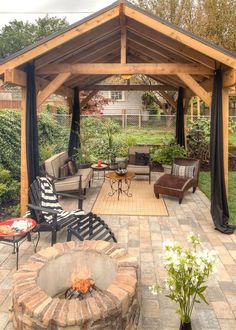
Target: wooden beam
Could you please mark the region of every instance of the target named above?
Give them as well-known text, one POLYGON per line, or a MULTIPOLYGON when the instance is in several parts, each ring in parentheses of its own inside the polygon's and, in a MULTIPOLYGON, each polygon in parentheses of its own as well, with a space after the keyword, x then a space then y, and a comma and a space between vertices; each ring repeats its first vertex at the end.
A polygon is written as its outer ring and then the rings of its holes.
POLYGON ((169 85, 91 85, 93 86, 89 86, 82 89, 84 90, 88 90, 107 91, 124 91, 128 90, 135 91, 160 91, 158 90, 165 91, 174 91, 178 90, 178 89, 169 85))
POLYGON ((176 111, 177 107, 177 104, 175 100, 167 93, 163 91, 158 91, 158 95, 159 94, 173 107, 176 111))
POLYGON ((22 90, 21 111, 21 169, 20 174, 21 178, 20 193, 20 211, 22 217, 26 212, 27 210, 28 200, 28 181, 27 160, 26 139, 26 108, 27 88, 23 86, 22 90))
POLYGON ((90 99, 98 93, 98 91, 92 91, 92 92, 88 94, 86 98, 82 101, 80 105, 81 109, 83 109, 87 104, 90 99))
POLYGON ((128 26, 128 30, 130 30, 142 37, 149 40, 157 46, 161 46, 164 50, 170 51, 174 54, 177 54, 187 60, 192 60, 210 68, 215 70, 215 61, 209 57, 198 52, 179 42, 167 37, 164 35, 156 31, 156 34, 150 27, 142 25, 138 22, 131 19, 127 19, 128 26))
POLYGON ((232 68, 236 69, 236 58, 225 53, 200 41, 195 38, 193 38, 189 35, 182 32, 171 27, 166 24, 143 13, 127 6, 125 6, 125 15, 149 27, 156 31, 165 35, 174 40, 176 40, 181 43, 199 52, 199 53, 206 54, 210 57, 232 68))
POLYGON ((190 75, 186 74, 177 74, 177 75, 192 91, 198 96, 210 107, 211 105, 211 97, 201 85, 193 78, 190 75))
POLYGON ((42 90, 37 97, 37 107, 38 107, 53 93, 69 78, 70 74, 71 73, 61 73, 42 90))
POLYGON ((226 190, 228 196, 228 194, 228 148, 228 141, 229 117, 229 92, 228 88, 223 88, 222 91, 222 104, 223 124, 223 148, 224 168, 224 175, 226 190))
POLYGON ((22 87, 26 87, 27 83, 27 76, 25 72, 17 69, 7 69, 4 73, 4 83, 9 84, 11 84, 22 87))
POLYGON ((120 27, 118 20, 112 20, 104 25, 99 26, 95 29, 93 31, 89 31, 74 39, 56 48, 35 60, 35 69, 39 68, 51 62, 59 61, 61 58, 65 58, 69 55, 73 54, 76 51, 80 51, 88 47, 86 46, 91 46, 97 43, 103 42, 104 38, 108 37, 109 35, 113 35, 115 31, 118 31, 120 27))
POLYGON ((223 87, 231 87, 236 85, 236 70, 234 69, 230 70, 229 70, 223 73, 223 87))
POLYGON ((170 75, 174 75, 178 73, 193 74, 213 74, 212 70, 198 64, 169 63, 136 63, 132 64, 128 63, 127 64, 113 63, 89 63, 71 64, 55 64, 47 65, 37 71, 37 74, 56 74, 60 73, 83 74, 90 74, 94 75, 99 74, 149 74, 170 75))
POLYGON ((111 20, 119 15, 119 7, 115 7, 95 17, 90 19, 79 25, 77 25, 65 32, 61 33, 57 36, 39 44, 39 45, 23 53, 22 52, 17 56, 5 62, 4 64, 0 65, 0 74, 5 72, 6 69, 10 69, 14 68, 35 58, 63 44, 63 43, 67 42, 80 35, 94 28, 111 20))
POLYGON ((124 3, 120 3, 119 9, 120 7, 120 15, 119 13, 120 20, 121 34, 121 38, 120 45, 121 43, 120 56, 120 63, 126 63, 126 59, 127 55, 126 56, 127 50, 127 36, 126 23, 126 19, 124 13, 123 14, 124 3))
MULTIPOLYGON (((65 86, 61 86, 53 93, 66 97, 73 97, 73 89, 70 88, 65 86)), ((36 78, 36 87, 37 91, 39 91, 45 88, 50 82, 51 81, 43 78, 37 77, 36 78)))

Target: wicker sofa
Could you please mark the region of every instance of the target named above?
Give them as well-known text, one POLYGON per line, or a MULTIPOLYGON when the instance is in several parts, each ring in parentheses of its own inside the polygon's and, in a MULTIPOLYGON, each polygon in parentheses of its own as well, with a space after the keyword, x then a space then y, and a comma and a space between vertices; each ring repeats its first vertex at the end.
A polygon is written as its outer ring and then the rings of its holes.
POLYGON ((86 190, 90 185, 91 180, 93 175, 93 171, 91 168, 79 169, 75 175, 66 176, 64 177, 60 177, 60 170, 68 161, 68 153, 64 151, 51 157, 45 161, 45 168, 46 174, 54 180, 54 184, 56 192, 74 192, 78 191, 86 193, 86 190))

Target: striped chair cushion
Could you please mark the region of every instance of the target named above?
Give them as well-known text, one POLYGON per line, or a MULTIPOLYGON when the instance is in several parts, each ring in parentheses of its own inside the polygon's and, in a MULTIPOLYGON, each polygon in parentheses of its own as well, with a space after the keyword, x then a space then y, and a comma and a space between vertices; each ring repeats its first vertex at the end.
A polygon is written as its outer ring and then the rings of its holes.
MULTIPOLYGON (((80 210, 70 211, 71 212, 65 211, 64 211, 60 204, 59 204, 57 196, 54 191, 52 183, 50 179, 45 177, 39 177, 38 180, 40 185, 41 197, 41 206, 58 212, 57 219, 58 222, 64 222, 69 221, 73 218, 84 214, 84 211, 80 210)), ((42 213, 45 219, 48 223, 52 223, 53 215, 49 213, 43 211, 42 213)))
POLYGON ((172 174, 177 176, 188 177, 190 178, 194 176, 194 172, 195 168, 194 166, 183 166, 175 164, 173 164, 172 173, 172 174))

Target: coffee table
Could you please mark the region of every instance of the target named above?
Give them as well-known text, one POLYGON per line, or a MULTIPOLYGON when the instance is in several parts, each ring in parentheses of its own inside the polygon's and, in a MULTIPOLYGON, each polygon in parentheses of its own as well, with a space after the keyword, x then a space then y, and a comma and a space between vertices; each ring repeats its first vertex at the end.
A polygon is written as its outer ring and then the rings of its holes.
POLYGON ((110 172, 104 175, 109 179, 111 190, 108 195, 111 196, 113 196, 116 192, 118 196, 118 201, 121 194, 124 194, 129 197, 132 197, 132 194, 128 191, 130 190, 131 180, 134 178, 135 174, 134 172, 128 172, 124 175, 119 175, 115 172, 110 172))
MULTIPOLYGON (((35 220, 30 218, 13 218, 0 222, 0 243, 7 245, 13 246, 13 254, 17 253, 16 254, 16 269, 18 269, 19 250, 19 246, 24 242, 30 233, 36 226, 37 224, 35 220)), ((35 247, 35 251, 38 243, 39 238, 38 234, 38 239, 35 247)))

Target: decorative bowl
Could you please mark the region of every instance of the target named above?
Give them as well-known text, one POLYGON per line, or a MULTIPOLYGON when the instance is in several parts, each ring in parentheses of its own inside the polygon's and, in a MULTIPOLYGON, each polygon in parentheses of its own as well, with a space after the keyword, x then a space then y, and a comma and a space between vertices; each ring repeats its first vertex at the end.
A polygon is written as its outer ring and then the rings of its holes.
POLYGON ((116 172, 117 175, 123 176, 127 173, 127 169, 117 169, 116 172))

